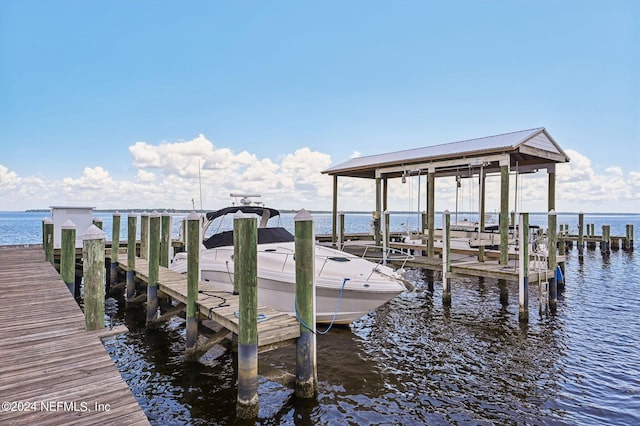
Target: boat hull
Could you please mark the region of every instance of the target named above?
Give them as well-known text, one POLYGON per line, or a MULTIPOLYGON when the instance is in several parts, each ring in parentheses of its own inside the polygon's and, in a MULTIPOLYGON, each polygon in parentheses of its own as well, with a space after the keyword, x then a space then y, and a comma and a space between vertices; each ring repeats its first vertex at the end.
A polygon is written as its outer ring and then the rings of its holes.
MULTIPOLYGON (((331 248, 316 246, 315 270, 316 302, 316 322, 323 323, 348 324, 385 303, 405 290, 399 276, 389 268, 331 248)), ((258 303, 295 316, 295 265, 293 245, 279 243, 274 245, 258 245, 258 303)), ((224 291, 233 292, 234 266, 232 256, 233 250, 231 247, 204 250, 200 256, 201 280, 213 282, 224 291)), ((186 255, 178 254, 170 268, 182 273, 186 272, 186 255)))

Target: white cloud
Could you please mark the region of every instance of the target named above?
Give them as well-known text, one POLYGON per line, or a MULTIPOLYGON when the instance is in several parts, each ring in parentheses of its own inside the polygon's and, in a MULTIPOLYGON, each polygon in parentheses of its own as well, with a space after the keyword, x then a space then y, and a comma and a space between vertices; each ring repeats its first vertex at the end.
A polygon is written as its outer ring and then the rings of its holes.
MULTIPOLYGON (((305 208, 309 210, 330 209, 332 205, 332 177, 320 173, 332 164, 331 157, 327 154, 304 147, 277 158, 260 158, 247 151, 235 152, 232 147, 217 147, 203 135, 187 141, 167 142, 156 145, 141 141, 130 146, 131 163, 135 170, 131 177, 113 175, 102 166, 85 167, 80 176, 72 176, 56 181, 30 176, 22 177, 0 163, 0 210, 18 210, 30 208, 44 208, 50 205, 88 205, 103 209, 118 208, 168 208, 187 209, 200 204, 200 186, 205 209, 215 209, 230 203, 229 192, 260 192, 264 202, 275 207, 287 209, 305 208)), ((596 170, 590 159, 576 151, 567 150, 572 162, 557 166, 556 204, 558 211, 640 211, 640 170, 625 172, 615 165, 596 170)), ((369 179, 339 178, 338 206, 340 210, 374 211, 375 207, 375 182, 369 179)), ((423 176, 419 190, 416 177, 404 184, 398 179, 389 180, 389 210, 424 210, 426 185, 423 176)), ((547 201, 547 173, 543 171, 533 175, 521 176, 518 183, 518 211, 545 211, 547 201)), ((436 210, 455 209, 456 187, 454 178, 436 179, 436 210)), ((478 205, 477 180, 464 179, 458 193, 459 210, 476 210, 478 205)), ((499 176, 490 176, 486 181, 488 213, 499 207, 499 176)), ((515 202, 515 178, 511 177, 510 189, 510 211, 515 202)))
POLYGON ((156 176, 154 173, 146 171, 141 169, 140 171, 139 169, 136 177, 136 181, 141 182, 148 183, 153 182, 156 180, 156 176))

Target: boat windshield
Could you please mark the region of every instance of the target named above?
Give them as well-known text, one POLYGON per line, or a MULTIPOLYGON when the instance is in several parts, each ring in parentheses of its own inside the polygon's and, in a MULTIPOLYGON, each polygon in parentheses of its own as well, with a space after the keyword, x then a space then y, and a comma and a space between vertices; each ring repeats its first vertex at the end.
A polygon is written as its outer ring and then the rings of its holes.
POLYGON ((232 234, 233 226, 233 216, 239 211, 247 215, 258 216, 258 242, 281 242, 293 241, 293 236, 281 226, 280 217, 280 212, 275 209, 257 206, 232 206, 206 214, 207 221, 203 227, 203 243, 209 248, 233 244, 232 234), (268 232, 272 230, 277 230, 273 232, 268 232))

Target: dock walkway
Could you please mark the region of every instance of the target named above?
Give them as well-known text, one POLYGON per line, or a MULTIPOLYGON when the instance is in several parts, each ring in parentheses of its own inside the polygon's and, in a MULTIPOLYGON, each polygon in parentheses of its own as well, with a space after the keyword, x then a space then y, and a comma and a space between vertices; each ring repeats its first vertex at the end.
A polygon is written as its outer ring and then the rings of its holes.
MULTIPOLYGON (((219 324, 234 334, 238 335, 238 328, 239 296, 223 290, 216 283, 207 281, 200 281, 198 285, 199 293, 196 303, 198 311, 201 315, 219 324)), ((258 324, 258 345, 260 352, 292 344, 300 335, 300 325, 295 317, 286 313, 259 305, 257 312, 259 317, 258 324)), ((165 267, 159 266, 158 283, 158 290, 176 301, 187 304, 187 276, 173 271, 165 267)), ((144 282, 148 282, 149 269, 148 260, 136 256, 135 271, 136 278, 144 282)), ((127 270, 127 255, 120 254, 118 258, 118 267, 123 270, 127 270)))
POLYGON ((35 424, 42 425, 65 424, 112 424, 149 425, 148 420, 133 394, 109 356, 100 339, 102 332, 85 331, 84 314, 53 266, 44 260, 42 247, 0 247, 0 399, 3 405, 0 415, 0 424, 35 424))

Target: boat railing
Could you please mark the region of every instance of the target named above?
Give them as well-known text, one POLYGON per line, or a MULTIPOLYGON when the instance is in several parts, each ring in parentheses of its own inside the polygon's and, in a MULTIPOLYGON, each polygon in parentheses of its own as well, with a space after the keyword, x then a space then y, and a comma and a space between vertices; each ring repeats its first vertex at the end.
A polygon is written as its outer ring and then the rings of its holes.
MULTIPOLYGON (((401 268, 404 268, 406 262, 415 258, 413 255, 405 253, 396 249, 386 248, 386 256, 381 257, 375 256, 366 257, 367 246, 364 252, 361 256, 350 255, 376 263, 368 277, 368 281, 376 271, 382 273, 378 267, 391 259, 401 261, 401 268)), ((291 259, 295 259, 295 251, 287 247, 277 246, 279 247, 259 250, 259 253, 279 256, 283 257, 281 271, 284 271, 291 259)), ((338 256, 329 254, 327 255, 321 255, 315 254, 316 259, 323 258, 322 264, 316 274, 318 277, 322 276, 325 266, 331 261, 339 262, 349 257, 338 256)), ((214 259, 218 261, 218 252, 231 252, 231 259, 233 259, 233 247, 219 247, 215 249, 214 259)), ((229 257, 226 253, 224 257, 229 257)))
MULTIPOLYGON (((362 254, 357 256, 367 260, 379 264, 384 264, 390 261, 397 261, 401 263, 400 269, 404 269, 408 261, 415 259, 415 256, 409 253, 396 248, 386 247, 368 244, 349 244, 347 248, 363 248, 362 254), (371 256, 367 254, 371 251, 375 251, 377 253, 371 256)), ((347 252, 345 243, 344 242, 340 250, 347 252)))

